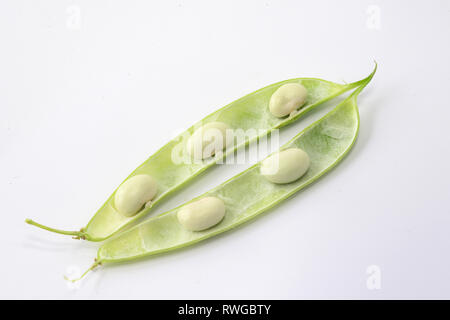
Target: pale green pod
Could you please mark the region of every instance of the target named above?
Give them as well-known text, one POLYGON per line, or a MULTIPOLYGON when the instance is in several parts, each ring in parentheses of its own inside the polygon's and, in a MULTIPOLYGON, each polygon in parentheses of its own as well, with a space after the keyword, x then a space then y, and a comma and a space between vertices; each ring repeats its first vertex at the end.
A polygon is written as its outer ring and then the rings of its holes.
POLYGON ((369 83, 377 67, 351 95, 323 117, 306 128, 280 149, 285 150, 295 148, 303 150, 310 156, 310 166, 304 175, 292 183, 282 184, 276 184, 269 181, 260 173, 261 163, 258 163, 202 195, 176 208, 142 222, 102 245, 98 251, 96 261, 86 273, 101 264, 134 260, 189 246, 232 229, 254 218, 285 200, 317 180, 337 165, 351 149, 355 142, 359 131, 359 114, 357 104, 357 98, 362 89, 369 83), (180 222, 177 214, 182 210, 205 197, 214 197, 223 201, 226 208, 226 213, 220 223, 202 231, 194 232, 186 229, 180 222))
POLYGON ((309 167, 310 161, 308 154, 300 148, 290 148, 276 153, 270 156, 261 163, 260 172, 265 178, 271 182, 279 184, 283 184, 292 182, 298 179, 305 174, 309 167))
POLYGON ((91 219, 87 226, 78 231, 68 231, 52 228, 29 219, 25 222, 50 231, 92 241, 102 241, 114 235, 149 213, 155 205, 162 203, 164 199, 186 185, 203 172, 228 155, 256 140, 299 119, 308 112, 325 102, 364 83, 367 79, 348 84, 339 84, 315 78, 296 78, 275 83, 247 95, 231 103, 209 115, 163 146, 132 172, 124 182, 136 175, 150 175, 155 181, 158 187, 158 191, 151 203, 132 216, 123 215, 116 209, 115 200, 115 192, 111 195, 91 219), (198 128, 215 122, 219 122, 234 130, 238 129, 248 133, 245 138, 211 157, 198 160, 179 163, 173 160, 173 156, 176 150, 187 151, 187 141, 184 141, 184 137, 193 135, 198 128), (269 109, 269 104, 272 96, 278 89, 287 84, 298 84, 306 88, 308 94, 305 103, 288 117, 280 118, 273 116, 269 109))
POLYGON ((208 229, 219 223, 223 218, 225 214, 226 210, 224 202, 220 199, 216 197, 205 197, 183 207, 178 211, 177 216, 179 222, 186 230, 193 231, 200 231, 208 229))

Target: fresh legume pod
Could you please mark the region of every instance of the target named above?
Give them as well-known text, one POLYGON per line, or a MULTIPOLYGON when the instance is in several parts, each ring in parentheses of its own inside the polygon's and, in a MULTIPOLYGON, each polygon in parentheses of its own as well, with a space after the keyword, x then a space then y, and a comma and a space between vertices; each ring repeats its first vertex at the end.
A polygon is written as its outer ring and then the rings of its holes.
POLYGON ((337 96, 362 84, 367 78, 356 82, 344 85, 313 78, 297 78, 276 83, 263 88, 235 101, 211 114, 176 138, 169 142, 150 157, 129 176, 125 181, 136 175, 148 175, 156 181, 157 193, 151 202, 134 215, 128 216, 119 213, 114 205, 114 192, 108 199, 84 228, 79 231, 65 231, 48 227, 29 219, 25 222, 41 228, 54 232, 92 241, 102 241, 112 236, 133 222, 149 213, 153 207, 169 195, 187 183, 228 154, 256 139, 265 136, 275 129, 280 128, 298 119, 307 112, 319 105, 337 96), (173 163, 172 158, 174 148, 178 148, 181 138, 188 132, 191 136, 197 128, 211 122, 222 122, 232 129, 253 130, 245 139, 223 153, 210 158, 191 163, 173 163), (269 112, 269 102, 273 93, 281 86, 288 83, 296 83, 301 84, 307 89, 307 96, 306 101, 299 110, 284 118, 277 118, 269 112))
POLYGON ((362 85, 346 99, 322 118, 308 127, 281 148, 281 150, 292 148, 300 148, 308 154, 310 159, 310 166, 307 172, 300 178, 292 183, 284 184, 276 184, 269 181, 260 174, 260 162, 215 188, 183 205, 144 222, 128 230, 100 247, 95 263, 88 271, 103 263, 127 261, 169 251, 190 245, 214 236, 233 228, 253 218, 276 205, 292 195, 315 181, 339 163, 352 147, 357 137, 359 129, 359 114, 357 104, 357 96, 370 81, 376 70, 376 66, 375 69, 362 85), (224 218, 216 225, 206 230, 198 232, 189 231, 180 224, 176 214, 184 207, 205 197, 217 197, 224 202, 226 210, 224 218))

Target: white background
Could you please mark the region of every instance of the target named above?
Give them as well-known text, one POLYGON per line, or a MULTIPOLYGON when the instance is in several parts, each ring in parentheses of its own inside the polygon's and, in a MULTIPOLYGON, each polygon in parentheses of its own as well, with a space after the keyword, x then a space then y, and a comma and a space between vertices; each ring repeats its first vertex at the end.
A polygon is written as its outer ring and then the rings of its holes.
MULTIPOLYGON (((121 298, 178 299, 217 298, 450 298, 450 188, 449 171, 450 155, 449 106, 450 76, 450 1, 158 1, 5 1, 0 2, 0 193, 1 231, 0 298, 121 298), (77 229, 84 225, 107 197, 130 172, 178 132, 222 106, 267 84, 294 77, 318 77, 337 82, 359 80, 372 71, 374 58, 380 64, 376 76, 360 97, 361 125, 360 137, 350 155, 323 179, 257 219, 222 236, 181 251, 125 265, 108 266, 90 274, 77 288, 71 288, 62 276, 89 267, 99 244, 74 240, 25 225, 27 216, 58 228, 77 229), (366 284, 372 264, 381 270, 381 289, 370 290, 366 284)), ((217 166, 153 212, 160 213, 205 191, 243 170, 249 165, 217 166)), ((280 133, 283 143, 333 106, 329 104, 280 133)))

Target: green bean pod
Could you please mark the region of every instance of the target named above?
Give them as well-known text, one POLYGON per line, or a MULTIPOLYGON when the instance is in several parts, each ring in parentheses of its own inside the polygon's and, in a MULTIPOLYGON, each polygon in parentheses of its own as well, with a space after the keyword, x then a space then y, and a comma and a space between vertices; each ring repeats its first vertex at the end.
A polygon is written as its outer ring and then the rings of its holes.
POLYGON ((359 129, 359 114, 357 104, 357 96, 370 81, 376 70, 376 66, 371 75, 346 99, 322 118, 308 127, 283 146, 279 151, 291 148, 300 148, 308 154, 310 159, 310 166, 307 172, 299 179, 293 182, 285 184, 275 184, 270 182, 260 174, 261 161, 213 189, 194 199, 176 208, 135 226, 109 241, 99 248, 95 264, 88 271, 103 263, 109 263, 127 261, 170 251, 191 245, 229 230, 251 219, 273 207, 315 181, 338 164, 354 145, 359 129), (177 218, 177 213, 184 207, 197 200, 207 197, 215 197, 220 199, 225 203, 226 213, 222 221, 207 230, 196 232, 185 230, 177 218))
POLYGON ((135 221, 149 213, 154 206, 192 180, 201 173, 236 150, 259 138, 267 135, 275 129, 280 128, 297 120, 307 112, 327 101, 362 84, 368 78, 349 84, 339 84, 315 78, 297 78, 276 83, 263 88, 233 102, 211 114, 165 145, 151 156, 125 179, 124 182, 135 176, 144 174, 149 175, 155 180, 157 187, 155 198, 134 215, 128 216, 119 213, 114 205, 114 196, 117 188, 91 219, 87 225, 79 231, 66 231, 48 227, 29 219, 25 220, 27 223, 55 233, 74 236, 74 238, 95 241, 102 241, 117 233, 135 221), (255 129, 253 133, 246 136, 244 141, 235 144, 224 152, 207 159, 191 163, 175 163, 172 159, 175 149, 181 146, 186 150, 183 138, 191 134, 201 126, 214 121, 220 121, 232 129, 240 129, 244 130, 255 129), (281 86, 288 83, 296 83, 301 84, 306 88, 308 93, 305 104, 298 110, 287 117, 279 118, 272 115, 269 111, 269 101, 273 93, 281 86))

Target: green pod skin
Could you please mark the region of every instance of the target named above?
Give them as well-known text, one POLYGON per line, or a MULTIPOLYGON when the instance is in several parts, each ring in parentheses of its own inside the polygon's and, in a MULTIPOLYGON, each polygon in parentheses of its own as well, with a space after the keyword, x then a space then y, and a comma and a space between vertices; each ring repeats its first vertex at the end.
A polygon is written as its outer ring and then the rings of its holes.
POLYGON ((128 217, 121 214, 114 208, 114 192, 92 218, 87 225, 79 231, 66 231, 48 227, 29 219, 25 220, 27 223, 49 231, 91 241, 102 241, 114 235, 132 223, 148 214, 154 206, 161 202, 168 196, 188 183, 201 173, 222 159, 228 154, 232 154, 236 149, 246 146, 250 142, 267 135, 273 130, 287 125, 297 120, 306 113, 321 104, 337 96, 362 84, 368 78, 345 85, 314 78, 297 78, 275 83, 243 97, 231 103, 206 117, 188 130, 169 142, 156 152, 134 171, 124 181, 138 174, 147 174, 157 181, 157 194, 152 200, 151 205, 145 207, 135 215, 128 217), (186 144, 182 140, 187 134, 191 135, 198 127, 213 121, 223 122, 233 129, 256 129, 253 135, 248 135, 245 140, 221 153, 215 156, 195 163, 185 164, 175 164, 171 158, 174 148, 179 148, 180 142, 186 144), (300 83, 307 89, 308 95, 305 104, 296 112, 289 116, 282 118, 275 117, 270 113, 268 105, 272 94, 282 85, 288 83, 300 83))
POLYGON ((359 129, 359 114, 357 104, 357 96, 370 81, 376 70, 376 66, 374 71, 358 89, 325 116, 308 127, 283 146, 279 151, 290 148, 301 148, 309 155, 311 162, 309 169, 299 180, 286 184, 275 184, 270 182, 260 174, 260 162, 204 194, 178 207, 142 223, 128 230, 101 246, 94 264, 88 271, 103 263, 109 263, 129 261, 185 247, 227 231, 251 219, 273 207, 315 181, 338 164, 350 150, 356 141, 359 129), (189 231, 182 227, 177 218, 177 212, 184 206, 199 199, 210 196, 217 197, 224 201, 226 208, 226 214, 222 221, 216 225, 206 230, 198 232, 189 231))

